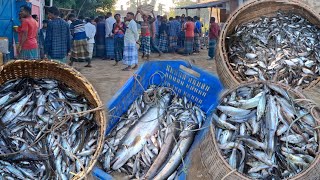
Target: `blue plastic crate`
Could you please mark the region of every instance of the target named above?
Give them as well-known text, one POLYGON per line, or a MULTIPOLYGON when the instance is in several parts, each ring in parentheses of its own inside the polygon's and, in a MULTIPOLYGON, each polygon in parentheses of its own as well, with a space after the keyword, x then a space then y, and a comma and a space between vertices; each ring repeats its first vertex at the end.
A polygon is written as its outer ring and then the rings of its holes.
MULTIPOLYGON (((119 117, 126 112, 132 103, 152 84, 160 85, 172 88, 180 97, 185 96, 191 101, 198 105, 207 115, 207 120, 204 124, 204 127, 208 127, 211 123, 209 117, 218 104, 219 95, 223 88, 221 83, 216 76, 197 67, 185 61, 179 61, 153 61, 144 63, 139 69, 127 82, 114 96, 106 105, 109 112, 110 120, 106 132, 107 135, 117 123, 119 121, 119 117)), ((195 140, 185 158, 185 165, 189 166, 191 158, 191 153, 194 148, 198 146, 199 142, 203 139, 205 134, 208 132, 208 128, 206 128, 196 134, 195 140)), ((97 178, 104 180, 111 179, 111 176, 98 168, 94 168, 93 173, 97 178)), ((180 170, 179 175, 179 179, 186 179, 186 175, 185 172, 180 170)))

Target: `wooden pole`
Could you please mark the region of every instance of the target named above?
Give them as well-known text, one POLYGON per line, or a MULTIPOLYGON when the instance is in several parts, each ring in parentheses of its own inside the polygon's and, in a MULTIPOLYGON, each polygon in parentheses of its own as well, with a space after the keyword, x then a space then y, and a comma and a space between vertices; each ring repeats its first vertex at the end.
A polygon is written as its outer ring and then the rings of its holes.
POLYGON ((210 19, 212 16, 212 10, 213 8, 211 6, 210 15, 210 19))

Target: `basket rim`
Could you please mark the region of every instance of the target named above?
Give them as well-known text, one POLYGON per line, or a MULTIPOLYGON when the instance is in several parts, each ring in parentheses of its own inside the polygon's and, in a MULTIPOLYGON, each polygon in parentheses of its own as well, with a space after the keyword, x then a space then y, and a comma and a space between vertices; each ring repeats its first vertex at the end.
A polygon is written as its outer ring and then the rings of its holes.
MULTIPOLYGON (((266 84, 264 85, 270 84, 278 86, 282 88, 285 88, 290 94, 294 94, 295 95, 299 98, 303 99, 307 98, 302 93, 295 89, 285 84, 272 81, 256 81, 252 82, 247 82, 227 90, 222 93, 221 96, 219 104, 222 102, 224 98, 232 92, 242 87, 255 85, 256 84, 266 84)), ((320 163, 320 154, 318 154, 310 165, 310 166, 294 176, 289 178, 289 179, 293 179, 298 180, 312 169, 318 164, 320 163)), ((216 141, 216 137, 214 132, 213 134, 210 130, 209 132, 208 132, 212 139, 213 137, 213 143, 214 147, 217 152, 220 159, 222 159, 223 163, 232 171, 234 170, 229 164, 223 156, 222 157, 221 151, 218 146, 218 142, 216 141)), ((245 174, 241 173, 236 170, 233 174, 238 174, 241 178, 246 179, 253 179, 245 174)), ((320 131, 318 128, 317 130, 317 134, 320 138, 320 131)), ((212 129, 213 127, 213 132, 215 131, 215 125, 211 124, 212 129)), ((318 148, 318 152, 320 152, 320 145, 318 148)), ((318 139, 318 143, 320 142, 319 138, 318 139)))
MULTIPOLYGON (((310 6, 297 0, 254 0, 247 2, 236 10, 230 14, 221 31, 218 42, 217 50, 221 57, 221 62, 225 68, 224 69, 225 72, 228 73, 234 82, 241 83, 247 82, 248 81, 241 80, 237 74, 235 73, 230 64, 229 59, 229 58, 226 47, 226 42, 225 40, 227 36, 227 31, 230 27, 230 25, 234 22, 236 18, 246 10, 252 7, 253 6, 257 6, 264 3, 273 3, 284 4, 294 6, 294 5, 298 6, 309 13, 320 22, 320 15, 313 10, 310 6)), ((308 85, 305 89, 312 85, 308 85)), ((268 8, 266 7, 260 6, 263 8, 268 8)))
MULTIPOLYGON (((13 67, 17 65, 24 64, 47 64, 53 68, 58 69, 64 71, 72 76, 74 76, 81 84, 85 85, 86 89, 85 90, 89 92, 97 105, 98 106, 94 108, 100 107, 104 107, 104 106, 97 92, 93 86, 87 79, 87 78, 78 71, 70 66, 66 64, 59 62, 51 60, 14 60, 6 63, 0 66, 0 75, 9 68, 11 69, 13 67)), ((95 112, 99 118, 99 123, 98 128, 99 130, 97 143, 98 145, 96 150, 94 154, 91 156, 89 166, 85 167, 85 169, 77 173, 77 176, 75 176, 71 179, 84 179, 91 172, 95 165, 103 149, 103 146, 99 146, 99 144, 104 144, 106 127, 105 129, 105 127, 107 122, 105 110, 99 110, 95 112)), ((15 77, 10 80, 18 79, 19 78, 15 77)), ((93 120, 98 121, 96 118, 93 120)), ((56 79, 53 76, 52 79, 56 79)), ((64 81, 62 80, 58 79, 60 80, 58 81, 64 81)), ((0 85, 2 84, 1 82, 0 85)))

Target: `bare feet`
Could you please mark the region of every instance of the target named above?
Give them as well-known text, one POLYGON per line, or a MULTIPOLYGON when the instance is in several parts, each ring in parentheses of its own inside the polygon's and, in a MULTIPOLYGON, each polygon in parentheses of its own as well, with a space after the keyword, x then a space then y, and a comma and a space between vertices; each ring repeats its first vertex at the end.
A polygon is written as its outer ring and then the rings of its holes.
POLYGON ((117 60, 114 65, 113 63, 113 66, 117 66, 118 64, 117 60))
POLYGON ((131 67, 132 66, 129 66, 123 69, 121 70, 124 71, 130 71, 131 67))
POLYGON ((134 67, 131 68, 133 69, 137 69, 138 67, 137 63, 134 67))

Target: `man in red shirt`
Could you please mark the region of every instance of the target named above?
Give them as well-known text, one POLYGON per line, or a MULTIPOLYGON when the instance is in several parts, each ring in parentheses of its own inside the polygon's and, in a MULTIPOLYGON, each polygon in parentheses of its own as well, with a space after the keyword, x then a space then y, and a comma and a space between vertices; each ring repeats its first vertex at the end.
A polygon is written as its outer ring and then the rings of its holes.
POLYGON ((20 58, 29 60, 34 59, 39 59, 39 53, 37 40, 38 24, 31 16, 31 8, 27 6, 23 6, 20 8, 20 12, 19 14, 20 18, 23 18, 23 22, 22 20, 21 25, 17 30, 19 34, 20 39, 19 46, 17 50, 20 58))
POLYGON ((193 52, 194 37, 194 33, 195 25, 192 21, 192 19, 189 15, 187 18, 187 22, 184 24, 185 36, 184 46, 185 50, 185 54, 188 55, 192 54, 193 52))
POLYGON ((209 56, 208 60, 212 60, 214 58, 215 54, 215 49, 217 41, 219 37, 220 32, 220 28, 218 24, 216 22, 215 24, 215 19, 216 18, 212 17, 210 19, 209 37, 209 47, 208 56, 209 56))

